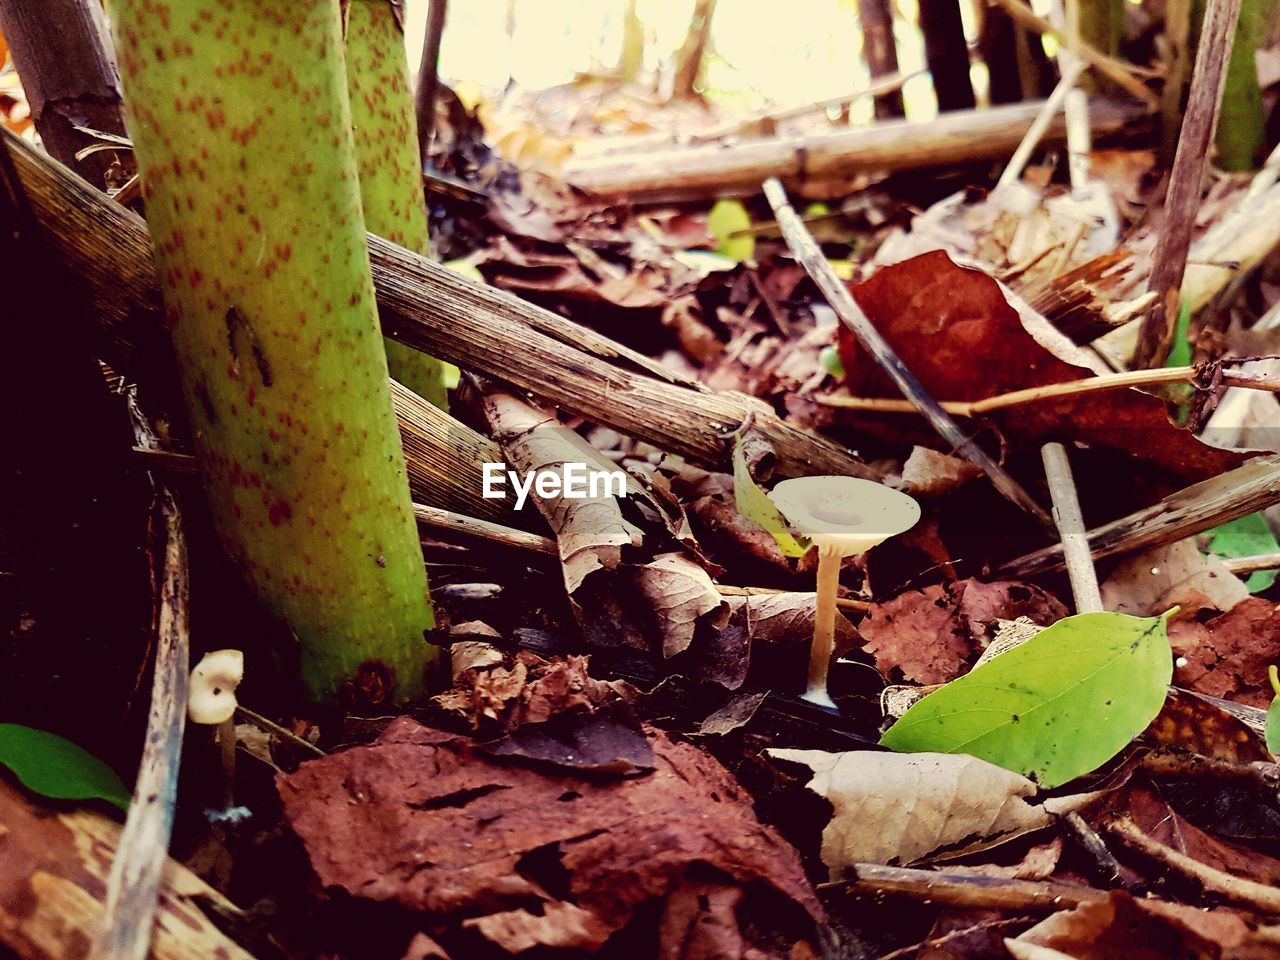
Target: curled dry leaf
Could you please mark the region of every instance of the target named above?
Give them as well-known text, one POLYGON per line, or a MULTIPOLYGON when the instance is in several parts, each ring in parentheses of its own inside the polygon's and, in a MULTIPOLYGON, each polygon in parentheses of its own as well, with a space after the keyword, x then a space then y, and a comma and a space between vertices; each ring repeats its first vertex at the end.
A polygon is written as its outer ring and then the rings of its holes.
POLYGON ((836 754, 813 750, 769 749, 770 757, 801 763, 815 772, 807 788, 830 801, 835 811, 822 834, 821 856, 835 880, 859 862, 902 865, 985 849, 1050 825, 1053 818, 1043 809, 1026 801, 1037 792, 1030 779, 970 756, 926 753, 903 755, 861 750, 836 754))
MULTIPOLYGON (((662 936, 676 920, 669 912, 688 917, 688 885, 698 886, 694 866, 710 868, 723 887, 750 889, 752 925, 738 934, 763 957, 788 956, 769 944, 810 941, 824 916, 793 849, 753 815, 750 799, 719 764, 690 745, 673 743, 657 731, 647 731, 655 759, 654 772, 637 778, 607 781, 535 770, 492 760, 467 738, 449 735, 401 717, 376 742, 302 765, 297 773, 277 780, 286 820, 299 838, 321 884, 363 900, 396 905, 445 926, 466 916, 468 927, 511 953, 541 943, 593 952, 631 921, 652 925, 655 914, 639 908, 658 903, 662 936), (547 915, 565 922, 548 926, 547 915)), ((734 913, 718 909, 714 914, 727 924, 734 913)), ((715 950, 708 958, 745 955, 715 950)), ((628 936, 653 936, 633 927, 628 936)))
MULTIPOLYGON (((603 494, 583 499, 529 494, 556 535, 566 588, 572 606, 589 643, 610 647, 625 646, 670 657, 687 649, 699 631, 720 629, 726 622, 730 611, 713 583, 677 502, 628 475, 626 497, 603 494)), ((566 463, 585 464, 589 471, 614 471, 619 469, 573 431, 551 416, 508 394, 490 393, 485 397, 485 412, 508 461, 524 476, 541 471, 561 473, 566 463)))
POLYGON ((974 580, 960 580, 909 591, 873 606, 858 628, 866 649, 875 656, 877 669, 886 677, 899 669, 905 679, 924 684, 945 683, 963 673, 995 636, 999 621, 1023 617, 1045 626, 1067 615, 1059 600, 1035 585, 1006 581, 987 583, 974 580))
MULTIPOLYGON (((995 280, 982 271, 958 266, 945 252, 937 250, 882 268, 852 291, 860 306, 905 364, 937 400, 973 401, 1024 388, 1078 380, 1094 375, 1094 371, 1063 358, 1065 344, 1055 344, 1053 353, 1043 332, 1034 337, 995 280)), ((1043 401, 1007 409, 996 415, 1006 435, 1039 443, 1052 439, 1076 440, 1123 452, 1189 482, 1217 475, 1241 463, 1244 455, 1208 446, 1169 420, 1162 399, 1131 389, 1043 401)), ((850 389, 858 396, 901 396, 875 362, 844 327, 840 327, 840 351, 850 389)), ((876 423, 900 435, 904 416, 871 418, 859 415, 859 422, 876 423)))
POLYGON ((1228 570, 1221 559, 1211 554, 1202 554, 1191 539, 1184 539, 1122 561, 1100 587, 1104 609, 1140 616, 1160 614, 1174 606, 1181 606, 1180 616, 1188 617, 1205 608, 1226 612, 1251 595, 1245 584, 1228 570))

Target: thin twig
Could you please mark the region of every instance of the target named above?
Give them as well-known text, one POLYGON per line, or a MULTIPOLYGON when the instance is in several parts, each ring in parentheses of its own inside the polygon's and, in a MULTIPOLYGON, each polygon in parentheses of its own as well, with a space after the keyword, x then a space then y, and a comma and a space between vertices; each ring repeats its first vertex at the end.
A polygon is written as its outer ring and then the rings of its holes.
POLYGON ((1053 515, 1059 529, 1069 580, 1074 598, 1077 614, 1103 611, 1097 575, 1093 565, 1078 497, 1066 451, 1061 443, 1051 442, 1042 446, 1042 456, 1053 507, 1053 515))
POLYGON ((1047 528, 1052 529, 1051 518, 1010 475, 957 426, 906 367, 877 329, 873 326, 834 271, 807 229, 791 207, 781 182, 770 177, 763 186, 788 246, 795 257, 805 268, 839 318, 899 388, 918 408, 936 432, 952 445, 958 455, 979 467, 990 479, 999 492, 1047 528))
MULTIPOLYGON (((172 830, 183 733, 186 718, 189 659, 187 553, 179 505, 170 488, 156 481, 156 511, 164 526, 164 553, 158 577, 157 639, 151 701, 141 762, 126 820, 108 878, 101 932, 91 954, 93 960, 143 960, 150 952, 159 893, 172 830)), ((152 445, 156 442, 135 404, 131 406, 140 443, 152 445)))
MULTIPOLYGON (((1102 391, 1178 382, 1197 382, 1202 374, 1195 366, 1137 370, 1089 377, 1078 380, 1022 389, 975 401, 939 401, 939 407, 953 416, 974 417, 1030 403, 1102 391)), ((818 403, 828 406, 879 413, 920 413, 912 401, 895 398, 871 398, 828 395, 815 398, 818 403)), ((1280 393, 1280 380, 1223 370, 1220 384, 1276 393, 1280 393)))
POLYGON ((236 705, 236 713, 242 716, 252 724, 262 730, 289 742, 317 756, 322 757, 327 755, 324 750, 299 736, 281 725, 254 711, 241 705, 236 705))
POLYGON ((952 871, 936 871, 859 863, 855 865, 856 878, 819 884, 815 888, 821 893, 840 891, 864 894, 895 894, 940 905, 1051 912, 1106 900, 1110 896, 1106 891, 1064 884, 989 877, 952 871))
POLYGON ((1223 565, 1232 573, 1238 575, 1244 575, 1263 570, 1271 570, 1280 568, 1280 553, 1267 553, 1263 554, 1232 558, 1222 558, 1223 565))
POLYGON ((1103 886, 1110 888, 1115 885, 1121 876, 1121 868, 1119 863, 1107 847, 1100 835, 1075 811, 1069 811, 1062 821, 1067 833, 1071 835, 1094 862, 1098 869, 1097 879, 1101 880, 1103 886))
POLYGON ((557 544, 553 539, 536 534, 514 529, 498 524, 433 507, 415 503, 413 507, 414 515, 420 526, 489 543, 513 547, 555 557, 559 556, 557 544))
POLYGON ((421 166, 425 169, 428 165, 429 147, 434 129, 436 102, 439 84, 438 75, 438 62, 440 45, 446 18, 447 0, 430 0, 423 50, 417 80, 415 100, 415 110, 420 151, 421 166))
POLYGON ((1226 72, 1242 0, 1208 0, 1206 7, 1191 84, 1187 108, 1182 125, 1164 209, 1165 218, 1160 231, 1148 289, 1156 293, 1154 305, 1143 321, 1133 362, 1134 367, 1157 367, 1164 363, 1171 347, 1178 314, 1179 298, 1207 169, 1226 79, 1226 72))
POLYGON ((1065 99, 1088 64, 1080 59, 1075 59, 1064 71, 1061 79, 1044 103, 1040 113, 1029 128, 996 185, 996 190, 1008 187, 1019 180, 1028 161, 1048 129, 1053 119, 1062 108, 1065 99))
POLYGON ((1102 52, 1082 41, 1073 44, 1047 21, 1034 13, 1029 5, 1019 0, 989 0, 1004 10, 1014 21, 1031 30, 1044 35, 1055 37, 1069 48, 1072 53, 1149 107, 1154 108, 1158 102, 1157 96, 1144 84, 1138 80, 1124 63, 1102 52))
MULTIPOLYGON (((723 596, 736 596, 745 597, 774 595, 801 592, 805 591, 792 591, 773 588, 750 586, 746 587, 717 584, 717 590, 723 596)), ((849 598, 837 598, 836 604, 839 609, 858 613, 867 613, 871 607, 870 602, 849 598)), ((809 596, 817 596, 811 591, 809 596)))
POLYGON ((1162 865, 1197 882, 1205 892, 1215 894, 1227 901, 1266 914, 1280 914, 1280 889, 1240 877, 1236 877, 1201 862, 1150 837, 1128 818, 1122 818, 1110 823, 1107 829, 1127 845, 1162 865))

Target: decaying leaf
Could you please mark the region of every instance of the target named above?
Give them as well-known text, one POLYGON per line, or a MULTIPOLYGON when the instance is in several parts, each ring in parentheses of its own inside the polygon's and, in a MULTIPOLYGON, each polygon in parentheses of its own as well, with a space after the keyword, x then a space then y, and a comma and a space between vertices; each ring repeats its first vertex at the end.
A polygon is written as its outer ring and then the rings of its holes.
MULTIPOLYGON (((674 743, 657 731, 647 731, 656 762, 654 772, 630 779, 603 781, 493 761, 471 741, 400 718, 373 745, 358 747, 303 765, 295 774, 277 780, 286 820, 300 839, 320 883, 360 899, 392 904, 448 924, 466 916, 470 928, 512 952, 540 942, 592 952, 634 919, 642 905, 663 902, 670 911, 697 876, 696 866, 709 869, 727 886, 746 889, 755 904, 752 926, 740 928, 744 941, 781 934, 781 943, 809 940, 824 916, 792 849, 753 815, 750 800, 720 765, 690 745, 674 743), (549 915, 565 921, 552 927, 543 919, 549 915)), ((765 944, 756 944, 761 956, 785 956, 765 944)), ((636 922, 653 923, 647 911, 636 922)))
MULTIPOLYGON (((529 494, 556 535, 567 593, 589 643, 602 646, 625 646, 670 657, 688 649, 699 629, 716 630, 726 623, 730 610, 714 586, 702 557, 695 553, 685 518, 675 501, 660 500, 657 489, 646 488, 633 476, 627 475, 626 497, 607 493, 581 498, 538 494, 535 487, 529 494)), ((546 471, 563 474, 565 463, 585 464, 588 471, 615 471, 619 469, 580 436, 551 416, 508 394, 490 393, 485 397, 485 411, 509 462, 524 476, 546 471)))
POLYGON ((1186 691, 1170 690, 1160 713, 1141 736, 1145 742, 1233 763, 1244 763, 1269 760, 1267 753, 1255 732, 1240 719, 1212 703, 1186 691))
POLYGON ((903 756, 862 750, 836 754, 813 750, 769 749, 769 756, 806 765, 815 773, 806 786, 832 803, 835 812, 823 832, 821 854, 834 880, 859 862, 899 865, 984 849, 1049 825, 1053 818, 1043 809, 1026 801, 1037 792, 1029 779, 970 756, 923 753, 903 756))
POLYGON ((1057 599, 1035 585, 1004 581, 989 583, 964 579, 906 592, 886 601, 874 604, 858 628, 866 649, 875 655, 877 668, 886 676, 899 669, 905 679, 924 684, 944 683, 962 674, 994 637, 998 621, 1024 617, 1045 626, 1066 615, 1066 610, 1057 599))
POLYGON ((901 480, 909 493, 918 496, 940 496, 953 490, 981 475, 981 471, 968 461, 921 446, 914 446, 903 467, 901 480))
POLYGON ((1267 677, 1268 665, 1280 661, 1280 607, 1261 598, 1251 597, 1237 604, 1230 610, 1203 623, 1193 619, 1181 620, 1170 623, 1170 641, 1176 654, 1188 661, 1176 672, 1177 684, 1200 693, 1229 699, 1260 708, 1266 708, 1271 700, 1271 692, 1267 677))
POLYGON ((1182 615, 1192 615, 1202 607, 1226 612, 1249 596, 1249 591, 1242 581, 1230 572, 1216 555, 1201 554, 1192 539, 1185 539, 1123 560, 1100 587, 1104 609, 1139 616, 1159 614, 1175 606, 1181 607, 1182 615))
POLYGON ((1031 960, 1046 957, 1043 952, 1023 952, 1020 947, 1045 948, 1075 960, 1112 960, 1119 957, 1158 960, 1174 957, 1262 956, 1266 953, 1234 953, 1238 949, 1263 949, 1264 942, 1256 940, 1250 927, 1238 913, 1223 909, 1208 911, 1160 901, 1139 900, 1121 891, 1113 891, 1109 900, 1081 905, 1071 910, 1055 913, 1013 940, 1005 941, 1012 955, 1020 960, 1031 960))

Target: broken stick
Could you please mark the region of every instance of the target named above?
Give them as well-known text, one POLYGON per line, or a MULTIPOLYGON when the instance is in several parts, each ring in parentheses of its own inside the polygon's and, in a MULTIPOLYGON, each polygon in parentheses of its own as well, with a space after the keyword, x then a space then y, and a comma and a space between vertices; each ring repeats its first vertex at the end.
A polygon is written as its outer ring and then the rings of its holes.
MULTIPOLYGON (((1157 503, 1087 532, 1089 548, 1094 560, 1114 555, 1140 552, 1191 536, 1280 502, 1280 453, 1257 457, 1228 472, 1182 489, 1157 503)), ((1007 562, 993 571, 993 577, 1004 579, 1022 579, 1060 571, 1065 565, 1062 544, 1055 544, 1007 562)))
POLYGON ((1103 608, 1097 576, 1091 557, 1078 497, 1066 451, 1061 443, 1052 442, 1042 446, 1042 456, 1053 507, 1053 515, 1058 528, 1077 613, 1100 612, 1103 608))
POLYGON ((791 207, 781 183, 774 177, 763 184, 764 192, 773 209, 784 238, 796 260, 803 265, 843 324, 855 335, 858 341, 928 421, 935 431, 952 446, 957 454, 975 465, 985 473, 999 492, 1038 521, 1043 526, 1053 530, 1051 518, 1008 473, 964 433, 906 367, 881 334, 870 322, 845 285, 837 276, 810 233, 791 207))

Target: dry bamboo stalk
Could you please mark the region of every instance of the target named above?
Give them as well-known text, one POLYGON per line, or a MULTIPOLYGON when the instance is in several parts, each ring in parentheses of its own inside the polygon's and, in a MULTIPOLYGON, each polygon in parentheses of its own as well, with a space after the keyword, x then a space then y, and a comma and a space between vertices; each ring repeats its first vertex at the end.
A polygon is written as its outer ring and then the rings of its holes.
MULTIPOLYGON (((408 345, 542 397, 566 410, 702 464, 724 464, 729 450, 727 437, 751 414, 756 429, 775 449, 780 476, 814 472, 870 477, 876 474, 842 446, 781 420, 768 405, 747 396, 684 386, 648 374, 658 364, 600 335, 506 293, 477 283, 371 234, 370 252, 385 332, 408 345)), ((5 131, 0 133, 53 258, 69 271, 67 281, 99 334, 98 348, 115 369, 162 384, 170 365, 146 224, 5 131)))
POLYGON ((1018 0, 989 0, 1006 12, 1016 22, 1038 33, 1056 38, 1068 48, 1070 52, 1150 108, 1157 106, 1159 98, 1144 84, 1138 80, 1124 63, 1079 40, 1066 37, 1050 23, 1033 12, 1030 6, 1018 0))
MULTIPOLYGON (((1176 492, 1155 504, 1087 532, 1091 555, 1095 560, 1113 555, 1134 553, 1171 543, 1280 502, 1280 453, 1253 458, 1239 467, 1176 492)), ((1004 579, 1023 579, 1061 570, 1065 566, 1062 544, 1055 544, 1007 562, 996 569, 992 576, 1004 579)))
MULTIPOLYGON (((956 111, 927 122, 883 121, 864 127, 816 135, 763 138, 736 143, 730 148, 713 144, 583 158, 566 164, 565 178, 578 187, 605 195, 625 195, 636 201, 755 193, 763 180, 774 176, 791 185, 805 181, 834 180, 865 172, 919 168, 1008 156, 1014 151, 1041 110, 1042 100, 985 109, 956 111)), ((1091 114, 1096 136, 1118 132, 1140 115, 1137 110, 1114 104, 1098 104, 1091 114)), ((1059 115, 1051 124, 1045 138, 1060 140, 1065 136, 1065 124, 1059 115)))
POLYGON ((953 447, 956 453, 982 470, 1000 493, 1043 525, 1052 528, 1050 517, 1011 476, 957 426, 905 366, 884 338, 867 318, 788 202, 784 188, 775 178, 764 182, 764 192, 772 207, 786 242, 795 258, 803 265, 843 324, 855 335, 858 341, 902 392, 919 410, 936 432, 953 447))
POLYGON ((1194 67, 1189 98, 1180 133, 1165 204, 1165 219, 1161 228, 1148 289, 1157 295, 1151 310, 1143 320, 1133 361, 1134 367, 1160 367, 1171 349, 1186 265, 1207 171, 1226 79, 1227 68, 1242 0, 1208 0, 1194 67))
MULTIPOLYGON (((25 960, 60 960, 83 955, 101 923, 107 874, 121 834, 121 826, 101 814, 83 807, 59 812, 36 806, 14 787, 0 779, 0 878, 0 953, 17 955, 25 960)), ((239 913, 229 901, 176 861, 160 857, 162 887, 150 955, 153 960, 252 960, 252 956, 220 931, 200 910, 201 903, 229 916, 239 913)))
MULTIPOLYGON (((939 405, 947 413, 958 416, 975 417, 1029 403, 1102 391, 1165 383, 1194 381, 1199 374, 1195 367, 1188 366, 1105 374, 1074 381, 1018 390, 975 401, 939 401, 939 405)), ((918 409, 911 401, 895 398, 871 398, 830 395, 816 398, 819 404, 840 408, 882 413, 919 413, 918 409)), ((1271 392, 1280 392, 1280 381, 1231 371, 1223 371, 1222 384, 1271 392)))
POLYGON ((1065 448, 1060 443, 1052 442, 1041 447, 1046 477, 1053 504, 1053 515, 1058 528, 1077 613, 1101 612, 1103 607, 1097 575, 1092 562, 1077 492, 1065 448))

